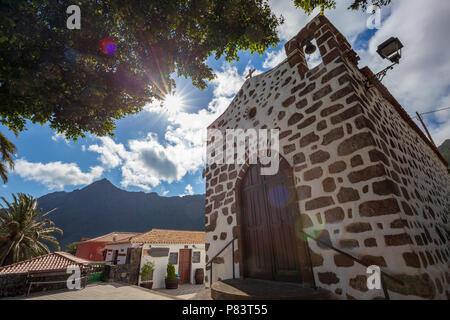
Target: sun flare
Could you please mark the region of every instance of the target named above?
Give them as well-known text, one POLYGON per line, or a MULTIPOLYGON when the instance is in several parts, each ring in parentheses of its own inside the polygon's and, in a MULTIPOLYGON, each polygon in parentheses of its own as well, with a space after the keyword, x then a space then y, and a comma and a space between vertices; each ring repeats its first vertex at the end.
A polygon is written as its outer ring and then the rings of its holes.
POLYGON ((165 96, 164 101, 164 105, 168 110, 173 111, 179 111, 183 110, 184 106, 184 102, 183 98, 179 95, 175 93, 176 94, 169 94, 165 96))

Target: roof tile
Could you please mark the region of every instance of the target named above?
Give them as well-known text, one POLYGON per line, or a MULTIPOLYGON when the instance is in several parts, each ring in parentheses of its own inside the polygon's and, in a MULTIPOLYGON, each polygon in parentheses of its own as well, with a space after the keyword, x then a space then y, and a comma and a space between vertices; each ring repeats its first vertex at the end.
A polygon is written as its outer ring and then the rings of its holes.
POLYGON ((73 265, 86 265, 90 263, 90 261, 79 258, 65 252, 55 252, 41 256, 9 265, 0 268, 0 275, 7 274, 12 274, 32 272, 53 271, 58 271, 67 269, 68 266, 73 265))
POLYGON ((205 243, 205 232, 201 231, 195 231, 173 230, 157 229, 153 229, 147 232, 137 235, 130 238, 108 243, 108 244, 129 243, 205 243))

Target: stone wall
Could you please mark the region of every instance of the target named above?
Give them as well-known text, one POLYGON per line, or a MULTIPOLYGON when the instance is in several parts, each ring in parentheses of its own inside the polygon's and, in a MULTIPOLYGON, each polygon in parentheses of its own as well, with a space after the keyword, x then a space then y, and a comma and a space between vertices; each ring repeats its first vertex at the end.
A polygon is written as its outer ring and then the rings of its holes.
MULTIPOLYGON (((23 273, 19 274, 6 274, 0 276, 0 297, 10 297, 26 295, 29 288, 30 282, 47 282, 58 281, 58 283, 34 284, 31 286, 30 293, 56 290, 63 289, 67 289, 67 280, 70 275, 66 273, 44 274, 39 275, 34 274, 32 278, 28 278, 28 273, 23 273)), ((87 269, 81 271, 82 280, 81 281, 81 288, 85 287, 87 283, 87 269)))
POLYGON ((134 285, 138 284, 140 269, 140 264, 141 258, 142 248, 128 248, 127 255, 126 264, 112 265, 105 265, 105 274, 109 281, 114 281, 123 282, 134 285))
MULTIPOLYGON (((375 264, 405 281, 405 286, 387 282, 392 298, 409 298, 446 299, 450 292, 450 279, 449 268, 450 246, 448 214, 450 210, 450 180, 444 161, 386 89, 379 85, 368 90, 364 84, 369 72, 357 68, 358 57, 346 40, 324 16, 318 16, 285 45, 288 59, 272 70, 247 80, 226 111, 208 128, 221 130, 225 135, 225 129, 280 129, 280 154, 293 167, 297 192, 300 225, 303 230, 322 239, 370 264, 375 264), (323 63, 312 70, 308 69, 303 51, 304 41, 311 38, 316 39, 323 63), (256 107, 256 114, 248 111, 256 107)), ((234 235, 239 236, 237 192, 249 164, 213 164, 206 167, 206 239, 207 259, 215 255, 234 235)), ((366 286, 366 268, 333 251, 308 240, 314 275, 315 285, 330 290, 343 299, 370 299, 384 297, 382 290, 368 290, 366 286)), ((213 267, 214 280, 231 278, 232 271, 231 252, 228 248, 213 267)), ((239 276, 239 249, 236 244, 235 267, 239 276)))

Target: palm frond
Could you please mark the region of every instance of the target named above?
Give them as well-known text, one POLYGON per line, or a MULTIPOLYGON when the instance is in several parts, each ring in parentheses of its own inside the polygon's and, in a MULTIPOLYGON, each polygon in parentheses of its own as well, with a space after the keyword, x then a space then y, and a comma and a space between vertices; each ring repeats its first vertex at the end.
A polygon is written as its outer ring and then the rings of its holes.
POLYGON ((4 203, 0 204, 0 236, 4 237, 9 240, 0 244, 0 266, 21 261, 45 254, 50 253, 49 244, 56 250, 60 250, 60 246, 55 234, 63 234, 62 230, 56 227, 54 222, 46 217, 51 213, 55 211, 55 209, 42 213, 42 209, 38 207, 38 200, 29 195, 22 193, 12 195, 13 201, 9 202, 3 196, 0 199, 4 203))

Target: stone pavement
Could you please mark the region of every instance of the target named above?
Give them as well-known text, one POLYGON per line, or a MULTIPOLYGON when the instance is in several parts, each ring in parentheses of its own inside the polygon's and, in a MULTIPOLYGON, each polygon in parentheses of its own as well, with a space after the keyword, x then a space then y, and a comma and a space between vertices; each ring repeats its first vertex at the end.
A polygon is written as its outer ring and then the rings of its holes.
POLYGON ((169 289, 161 288, 151 290, 169 297, 174 297, 175 299, 192 300, 201 300, 208 299, 207 291, 205 288, 204 284, 199 285, 191 284, 178 285, 180 286, 176 289, 169 289))
POLYGON ((97 282, 88 285, 86 288, 79 290, 61 290, 39 293, 33 293, 28 297, 22 296, 5 298, 9 300, 14 300, 18 299, 23 300, 173 300, 178 298, 169 295, 161 294, 154 290, 150 290, 133 285, 123 284, 112 282, 105 283, 101 282, 97 282))

